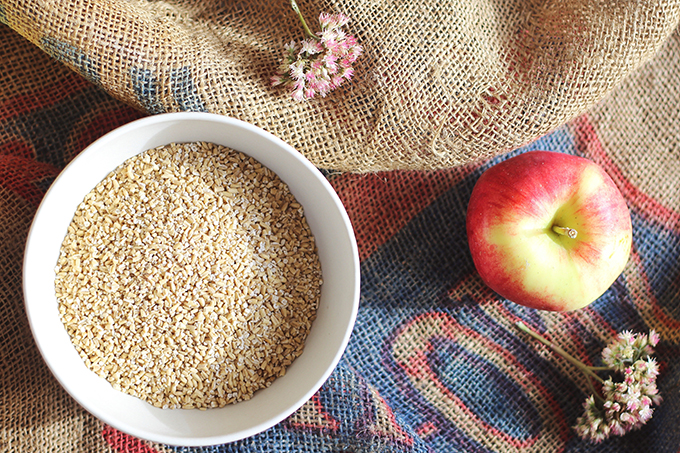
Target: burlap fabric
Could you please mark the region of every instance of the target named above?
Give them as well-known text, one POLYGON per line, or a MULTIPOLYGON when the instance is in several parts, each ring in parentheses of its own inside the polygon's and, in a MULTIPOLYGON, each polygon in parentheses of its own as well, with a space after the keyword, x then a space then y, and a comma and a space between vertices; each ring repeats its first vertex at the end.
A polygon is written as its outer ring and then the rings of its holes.
POLYGON ((680 2, 655 0, 611 2, 603 1, 431 0, 427 2, 333 1, 301 1, 300 6, 311 25, 321 12, 343 12, 352 18, 349 30, 365 48, 352 83, 325 98, 297 105, 283 90, 270 88, 269 79, 281 59, 284 44, 304 36, 288 1, 206 1, 84 0, 68 1, 2 0, 0 20, 119 99, 149 113, 183 110, 203 110, 237 117, 268 130, 293 145, 319 167, 358 172, 400 169, 439 169, 473 162, 507 152, 548 132, 590 108, 630 72, 652 56, 676 26, 680 16, 680 2))
MULTIPOLYGON (((494 158, 436 171, 328 172, 328 177, 346 206, 357 234, 362 264, 362 295, 358 319, 347 353, 322 389, 294 415, 275 427, 244 441, 208 448, 175 448, 139 440, 105 425, 76 405, 50 374, 34 345, 22 304, 21 264, 26 234, 39 201, 60 169, 89 143, 115 127, 146 114, 118 100, 87 79, 88 59, 74 51, 70 59, 87 77, 74 73, 5 25, 0 25, 0 346, 0 452, 310 452, 645 452, 674 453, 680 450, 680 178, 680 36, 674 31, 653 59, 629 74, 602 100, 593 94, 586 103, 595 105, 530 144, 494 158), (540 148, 581 155, 600 163, 617 183, 630 207, 634 227, 632 256, 623 274, 604 296, 584 310, 560 314, 524 309, 498 297, 480 282, 469 255, 464 229, 465 207, 475 181, 486 167, 517 153, 540 148), (579 372, 512 328, 520 318, 576 356, 597 365, 602 346, 621 330, 645 331, 654 327, 662 336, 656 355, 661 365, 659 384, 664 401, 643 429, 595 446, 578 440, 570 427, 581 413, 585 384, 579 372)), ((270 94, 282 111, 270 110, 275 122, 309 110, 309 119, 339 114, 361 98, 360 76, 355 83, 323 100, 298 106, 281 94, 270 94)), ((281 135, 305 149, 322 149, 332 137, 329 123, 317 130, 281 128, 281 135)), ((264 69, 261 78, 228 99, 238 108, 223 110, 245 119, 253 90, 267 91, 264 69)), ((638 21, 628 24, 642 40, 651 37, 641 26, 652 16, 640 13, 638 21)), ((16 28, 16 16, 7 5, 0 8, 0 18, 16 28)), ((221 6, 240 11, 256 7, 243 2, 221 6)), ((259 46, 248 33, 241 34, 242 46, 259 46)), ((166 20, 190 23, 197 19, 170 14, 166 20)), ((392 156, 412 163, 414 150, 392 156)), ((570 118, 546 107, 546 118, 570 118)), ((24 21, 22 34, 41 35, 24 21)), ((260 16, 261 30, 278 21, 260 16)), ((224 75, 224 83, 231 84, 241 75, 224 75)), ((294 23, 283 6, 280 20, 294 23)), ((364 2, 364 10, 378 9, 378 3, 364 2)), ((144 4, 158 9, 171 7, 159 2, 144 4)), ((372 152, 362 149, 360 158, 369 161, 372 152)), ((41 18, 47 5, 32 9, 41 18)), ((78 23, 76 15, 59 26, 78 23)), ((360 72, 373 70, 366 59, 360 72)), ((87 31, 97 42, 97 28, 87 31)), ((307 152, 319 162, 322 153, 307 152)), ((403 77, 388 84, 407 83, 403 77)), ((407 123, 393 123, 395 130, 407 123)), ((54 14, 49 27, 59 20, 54 14)))

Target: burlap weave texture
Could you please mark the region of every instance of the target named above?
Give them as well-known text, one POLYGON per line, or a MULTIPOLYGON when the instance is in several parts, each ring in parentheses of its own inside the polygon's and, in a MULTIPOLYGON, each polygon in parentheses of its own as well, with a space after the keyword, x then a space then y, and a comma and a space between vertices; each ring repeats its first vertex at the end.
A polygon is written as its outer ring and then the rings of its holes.
POLYGON ((675 28, 680 17, 680 0, 594 1, 447 0, 426 2, 329 0, 304 1, 299 4, 312 25, 321 12, 343 12, 352 18, 349 29, 364 47, 353 81, 325 98, 297 104, 283 90, 270 87, 269 80, 281 58, 284 44, 303 37, 298 20, 287 1, 199 1, 81 0, 71 1, 1 0, 0 20, 116 97, 148 113, 187 110, 220 113, 248 121, 271 132, 293 145, 319 167, 354 172, 400 169, 437 169, 466 164, 507 152, 540 137, 592 107, 633 70, 652 56, 675 28))
MULTIPOLYGON (((680 391, 680 184, 680 32, 676 30, 650 61, 635 70, 650 54, 635 53, 637 59, 605 84, 616 88, 589 110, 530 146, 584 155, 606 168, 625 196, 634 218, 634 253, 622 276, 602 300, 577 313, 555 314, 520 309, 490 293, 475 275, 462 231, 467 199, 477 176, 496 160, 429 172, 402 171, 359 174, 328 172, 329 178, 348 211, 358 239, 362 265, 362 302, 357 325, 346 355, 323 389, 284 423, 253 438, 219 447, 177 449, 136 439, 100 422, 70 398, 46 368, 31 336, 21 294, 21 263, 26 234, 37 206, 52 180, 69 160, 102 134, 144 114, 115 100, 19 36, 14 29, 40 44, 46 29, 61 30, 61 42, 54 37, 42 47, 120 99, 150 113, 188 108, 201 103, 210 111, 219 91, 173 91, 169 81, 134 85, 133 80, 151 80, 124 74, 118 92, 107 85, 107 73, 93 54, 77 50, 107 39, 94 27, 78 39, 68 27, 83 26, 83 18, 59 16, 69 9, 64 3, 0 1, 0 33, 0 434, 0 452, 221 452, 455 452, 676 453, 680 447, 680 391), (516 318, 544 327, 570 353, 596 363, 602 345, 618 331, 657 329, 663 337, 657 356, 663 368, 659 383, 664 401, 645 428, 596 446, 577 440, 569 427, 581 413, 583 379, 579 372, 511 329, 516 318), (441 404, 446 390, 458 398, 457 404, 441 404), (24 18, 30 9, 43 20, 41 25, 24 18), (432 370, 427 379, 417 379, 417 370, 432 370)), ((279 59, 279 42, 264 51, 267 68, 244 58, 221 73, 225 83, 245 88, 222 99, 222 112, 246 119, 278 134, 320 163, 327 145, 343 139, 346 147, 327 148, 337 152, 356 152, 352 162, 369 162, 364 168, 383 168, 375 156, 380 149, 401 166, 417 169, 425 160, 413 160, 414 149, 429 157, 431 143, 410 149, 402 146, 396 130, 407 130, 406 122, 384 119, 392 138, 371 146, 347 145, 364 136, 349 134, 369 121, 357 119, 343 125, 328 121, 369 98, 390 113, 406 102, 406 92, 391 99, 370 98, 361 84, 376 66, 388 67, 386 49, 370 64, 378 49, 369 46, 353 83, 323 99, 300 105, 268 86, 267 78, 279 59), (274 107, 255 106, 253 88, 274 102, 274 107), (260 71, 249 79, 244 71, 260 71)), ((252 30, 285 29, 287 42, 299 29, 285 2, 277 6, 228 1, 202 4, 205 9, 223 8, 219 21, 231 21, 244 45, 224 44, 213 56, 232 48, 258 47, 252 30), (278 11, 279 17, 253 16, 251 26, 244 22, 248 12, 278 11)), ((634 5, 639 15, 618 39, 649 39, 648 51, 653 53, 664 37, 650 34, 644 25, 652 16, 671 26, 678 8, 659 3, 657 16, 646 2, 620 2, 610 6, 592 2, 594 10, 634 5)), ((121 3, 116 7, 156 9, 156 23, 176 23, 196 27, 211 14, 161 2, 121 3)), ((369 1, 356 8, 366 12, 385 8, 406 14, 409 4, 369 1)), ((300 2, 310 20, 321 10, 338 10, 346 4, 300 2)), ((122 13, 101 15, 102 4, 79 4, 82 11, 97 17, 118 17, 122 13)), ((380 35, 403 44, 397 21, 380 35)), ((525 118, 569 117, 555 105, 542 116, 525 118)), ((407 78, 393 78, 380 93, 388 94, 407 78)), ((350 29, 366 44, 366 34, 355 19, 350 29)), ((327 167, 359 169, 334 160, 327 167)), ((579 109, 604 95, 589 95, 579 109)), ((621 44, 620 49, 630 59, 634 50, 621 44)), ((592 90, 591 80, 583 79, 581 90, 592 90)), ((450 137, 448 126, 440 128, 440 137, 450 137)), ((600 30, 602 36, 615 36, 611 28, 600 30)), ((144 21, 129 19, 131 29, 144 21)), ((194 64, 186 56, 176 64, 194 64)), ((500 151, 490 148, 481 151, 491 155, 500 151)), ((529 116, 533 102, 524 102, 529 116)), ((440 140, 434 149, 445 150, 440 140)), ((412 98, 431 96, 427 91, 412 98)))

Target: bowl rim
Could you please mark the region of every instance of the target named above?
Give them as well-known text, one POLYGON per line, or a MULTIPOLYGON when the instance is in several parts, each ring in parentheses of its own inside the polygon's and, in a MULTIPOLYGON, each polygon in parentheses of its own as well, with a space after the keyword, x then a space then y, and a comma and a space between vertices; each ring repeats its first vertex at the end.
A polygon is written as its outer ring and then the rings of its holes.
MULTIPOLYGON (((296 411, 318 391, 337 366, 349 342, 357 316, 360 293, 360 265, 355 235, 348 215, 339 197, 325 176, 299 152, 278 137, 259 127, 241 120, 223 115, 201 112, 174 112, 148 116, 132 121, 114 129, 95 140, 69 162, 51 184, 36 211, 27 236, 22 271, 23 291, 26 313, 33 336, 41 356, 53 375, 70 396, 82 407, 97 418, 119 430, 142 439, 169 445, 184 446, 204 446, 228 443, 250 437, 276 425, 296 411), (60 187, 68 182, 68 178, 72 170, 86 157, 96 154, 98 149, 125 136, 133 131, 160 124, 185 120, 205 121, 217 125, 228 125, 248 131, 270 142, 292 157, 318 180, 332 200, 344 225, 344 230, 348 237, 350 248, 353 279, 352 296, 352 303, 349 322, 340 343, 327 368, 311 387, 292 405, 266 421, 234 433, 204 437, 190 437, 151 433, 120 420, 111 420, 107 414, 93 407, 87 401, 83 401, 73 392, 72 385, 59 371, 54 358, 50 355, 48 345, 49 339, 42 335, 37 308, 31 287, 33 276, 31 272, 34 261, 40 260, 40 251, 33 247, 37 232, 50 220, 44 217, 45 211, 60 187)), ((146 149, 141 149, 132 155, 139 154, 146 149)), ((112 171, 115 166, 108 168, 107 172, 112 171)), ((108 381, 98 377, 108 385, 108 381)))

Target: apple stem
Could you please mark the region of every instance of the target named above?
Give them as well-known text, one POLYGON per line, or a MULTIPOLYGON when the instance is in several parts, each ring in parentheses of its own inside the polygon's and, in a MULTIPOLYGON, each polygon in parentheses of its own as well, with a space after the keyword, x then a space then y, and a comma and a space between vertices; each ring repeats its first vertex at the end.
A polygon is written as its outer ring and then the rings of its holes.
MULTIPOLYGON (((610 368, 596 367, 591 367, 586 365, 582 362, 575 358, 558 346, 552 343, 537 333, 527 327, 522 321, 516 323, 517 328, 533 337, 535 339, 554 350, 559 355, 575 366, 588 376, 589 376, 596 380, 600 383, 604 383, 604 380, 597 375, 594 371, 597 370, 604 370, 610 368)), ((591 385, 589 381, 589 386, 591 385)))
POLYGON ((577 230, 573 229, 574 228, 563 227, 555 225, 552 226, 552 231, 553 231, 558 234, 566 236, 572 239, 576 238, 578 234, 577 230))

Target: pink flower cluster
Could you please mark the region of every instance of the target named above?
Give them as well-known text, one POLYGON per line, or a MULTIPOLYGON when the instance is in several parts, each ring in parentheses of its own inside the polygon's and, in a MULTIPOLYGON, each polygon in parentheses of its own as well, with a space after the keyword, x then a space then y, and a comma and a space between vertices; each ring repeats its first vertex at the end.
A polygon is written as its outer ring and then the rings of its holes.
POLYGON ((602 359, 605 364, 617 371, 622 372, 631 364, 640 358, 651 356, 654 352, 654 347, 658 344, 659 338, 658 334, 652 329, 649 335, 643 334, 635 334, 629 331, 624 331, 617 336, 617 340, 603 349, 602 355, 602 359))
POLYGON ((649 335, 626 332, 619 334, 616 341, 604 349, 602 355, 603 361, 609 368, 622 374, 623 380, 617 383, 610 377, 602 384, 602 396, 591 395, 584 404, 584 414, 577 421, 575 429, 579 437, 598 443, 613 435, 621 436, 630 431, 641 428, 652 416, 654 409, 650 406, 661 404, 661 399, 655 382, 660 371, 654 358, 650 357, 660 337, 652 330, 649 335))
POLYGON ((299 45, 294 41, 286 46, 284 60, 277 72, 271 79, 272 86, 282 85, 291 89, 291 95, 297 102, 312 98, 316 95, 325 96, 331 91, 353 76, 353 65, 362 52, 362 48, 354 36, 345 33, 341 28, 349 22, 349 18, 342 14, 332 14, 322 13, 319 18, 321 30, 320 34, 311 36, 304 40, 299 45))

